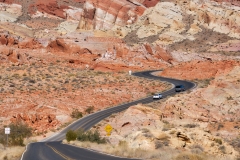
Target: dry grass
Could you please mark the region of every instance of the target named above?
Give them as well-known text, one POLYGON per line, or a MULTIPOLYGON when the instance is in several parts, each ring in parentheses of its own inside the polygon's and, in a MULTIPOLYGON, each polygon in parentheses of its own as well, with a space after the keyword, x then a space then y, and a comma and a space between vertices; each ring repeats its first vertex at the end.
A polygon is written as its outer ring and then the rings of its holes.
POLYGON ((120 141, 118 145, 114 146, 110 144, 99 144, 88 142, 72 141, 68 143, 67 142, 65 139, 62 143, 69 144, 80 147, 85 148, 91 149, 96 151, 121 157, 134 158, 136 158, 148 160, 159 160, 160 157, 162 159, 160 160, 165 160, 172 159, 170 158, 174 155, 176 155, 172 149, 166 149, 162 148, 158 150, 154 150, 148 151, 150 150, 145 150, 137 148, 138 149, 130 148, 128 145, 126 141, 120 141))
POLYGON ((10 147, 6 149, 5 150, 3 146, 0 146, 0 160, 19 160, 21 156, 25 149, 25 147, 15 146, 17 147, 10 147))
POLYGON ((206 160, 206 157, 201 155, 195 154, 186 153, 183 153, 179 154, 176 158, 175 156, 175 160, 206 160))
POLYGON ((97 152, 101 152, 121 157, 133 158, 137 158, 147 160, 160 160, 158 159, 165 160, 225 160, 226 156, 225 158, 215 157, 210 155, 206 155, 204 152, 198 153, 183 152, 179 150, 168 148, 170 147, 160 147, 159 149, 151 150, 145 150, 137 148, 130 148, 127 143, 126 141, 120 141, 118 145, 104 144, 99 144, 88 142, 72 141, 68 143, 65 139, 63 143, 72 145, 97 151, 97 152))

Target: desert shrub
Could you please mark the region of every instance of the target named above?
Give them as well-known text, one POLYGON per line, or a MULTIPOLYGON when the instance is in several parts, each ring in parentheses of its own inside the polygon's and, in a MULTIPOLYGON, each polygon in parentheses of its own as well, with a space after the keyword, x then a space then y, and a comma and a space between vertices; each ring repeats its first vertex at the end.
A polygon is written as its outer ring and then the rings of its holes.
POLYGON ((88 141, 100 144, 105 143, 106 143, 106 139, 105 138, 101 138, 100 133, 99 134, 98 130, 92 131, 90 130, 85 132, 84 130, 80 129, 81 130, 77 131, 77 140, 82 141, 88 141))
POLYGON ((90 106, 84 111, 89 114, 93 112, 94 108, 93 106, 90 106))
POLYGON ((221 146, 218 148, 221 152, 225 154, 226 152, 226 147, 222 145, 223 146, 221 146))
POLYGON ((175 160, 205 160, 205 157, 202 156, 197 154, 183 153, 178 154, 180 155, 176 155, 178 156, 173 159, 175 160))
POLYGON ((165 124, 169 124, 169 122, 165 120, 163 120, 161 121, 165 124))
POLYGON ((28 125, 24 124, 10 124, 9 127, 11 130, 9 136, 9 143, 8 143, 9 145, 18 146, 18 145, 20 146, 24 146, 24 142, 23 144, 24 138, 28 137, 32 135, 32 130, 28 125))
POLYGON ((66 134, 66 139, 69 143, 71 141, 76 140, 77 136, 77 133, 75 131, 71 130, 69 130, 66 134))
POLYGON ((159 148, 163 147, 163 143, 162 142, 157 140, 156 142, 155 140, 155 149, 159 149, 159 148))
POLYGON ((146 128, 142 128, 142 133, 149 133, 150 131, 150 130, 146 128))
POLYGON ((187 124, 185 125, 184 126, 184 127, 189 128, 194 128, 200 126, 197 124, 187 124))
POLYGON ((164 133, 161 134, 156 137, 157 139, 155 142, 155 149, 156 149, 160 148, 164 146, 168 146, 169 144, 169 137, 164 133))
POLYGON ((3 158, 3 160, 8 160, 8 157, 5 155, 3 158))
POLYGON ((147 137, 145 138, 150 138, 154 136, 149 132, 148 133, 144 133, 143 136, 147 137))
POLYGON ((193 144, 195 145, 190 146, 191 152, 196 154, 200 154, 200 153, 204 152, 204 148, 198 144, 193 144))
POLYGON ((4 128, 0 128, 0 142, 1 144, 5 144, 6 143, 5 140, 6 142, 6 137, 4 132, 4 128))
POLYGON ((218 124, 217 130, 219 130, 225 126, 222 124, 218 124))
POLYGON ((240 137, 238 137, 230 141, 230 143, 234 148, 235 149, 240 152, 240 137))
POLYGON ((78 118, 76 119, 82 118, 83 115, 82 112, 81 113, 78 109, 74 109, 71 114, 72 119, 73 118, 78 118))
POLYGON ((208 79, 200 80, 196 80, 196 82, 197 82, 199 87, 202 88, 206 88, 214 78, 210 78, 208 79))
POLYGON ((233 100, 233 98, 234 97, 231 96, 227 97, 227 100, 233 100))
POLYGON ((98 71, 94 74, 99 75, 104 74, 104 72, 98 71))
POLYGON ((222 144, 222 140, 220 139, 216 139, 218 138, 214 139, 215 142, 221 145, 222 144))
POLYGON ((118 146, 121 147, 128 148, 128 143, 125 141, 119 141, 118 146))

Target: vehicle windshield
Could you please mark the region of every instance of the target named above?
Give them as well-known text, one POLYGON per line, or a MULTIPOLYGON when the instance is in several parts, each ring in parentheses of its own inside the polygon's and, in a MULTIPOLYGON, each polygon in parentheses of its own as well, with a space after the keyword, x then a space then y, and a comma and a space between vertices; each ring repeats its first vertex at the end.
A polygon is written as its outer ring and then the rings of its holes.
POLYGON ((183 86, 176 86, 176 88, 181 88, 183 86))

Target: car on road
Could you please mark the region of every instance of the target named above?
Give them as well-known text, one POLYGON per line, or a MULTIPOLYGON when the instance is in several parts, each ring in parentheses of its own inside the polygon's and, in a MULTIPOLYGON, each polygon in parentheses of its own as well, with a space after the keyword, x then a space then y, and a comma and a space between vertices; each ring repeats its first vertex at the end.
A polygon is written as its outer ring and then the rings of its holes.
POLYGON ((162 94, 158 93, 158 94, 153 95, 153 99, 161 99, 162 98, 162 94))
POLYGON ((185 91, 185 89, 184 85, 176 85, 175 87, 175 91, 178 92, 185 91))

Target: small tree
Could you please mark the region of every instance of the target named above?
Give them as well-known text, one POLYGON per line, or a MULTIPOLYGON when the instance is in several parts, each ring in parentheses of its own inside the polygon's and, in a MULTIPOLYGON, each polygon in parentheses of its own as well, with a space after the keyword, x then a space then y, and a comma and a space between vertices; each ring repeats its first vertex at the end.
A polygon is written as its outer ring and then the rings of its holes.
POLYGON ((71 114, 72 119, 73 118, 78 118, 76 119, 82 118, 83 115, 82 112, 81 113, 78 109, 74 109, 71 114))
POLYGON ((72 130, 69 130, 66 134, 66 138, 68 142, 75 140, 76 140, 77 136, 77 133, 72 130))
POLYGON ((84 111, 89 114, 93 112, 94 108, 93 106, 90 106, 84 111))
POLYGON ((11 129, 11 133, 9 135, 9 141, 10 143, 8 144, 14 145, 18 145, 23 146, 24 144, 23 145, 24 138, 28 137, 32 135, 32 127, 31 129, 28 125, 20 123, 21 124, 10 124, 9 126, 11 129))

